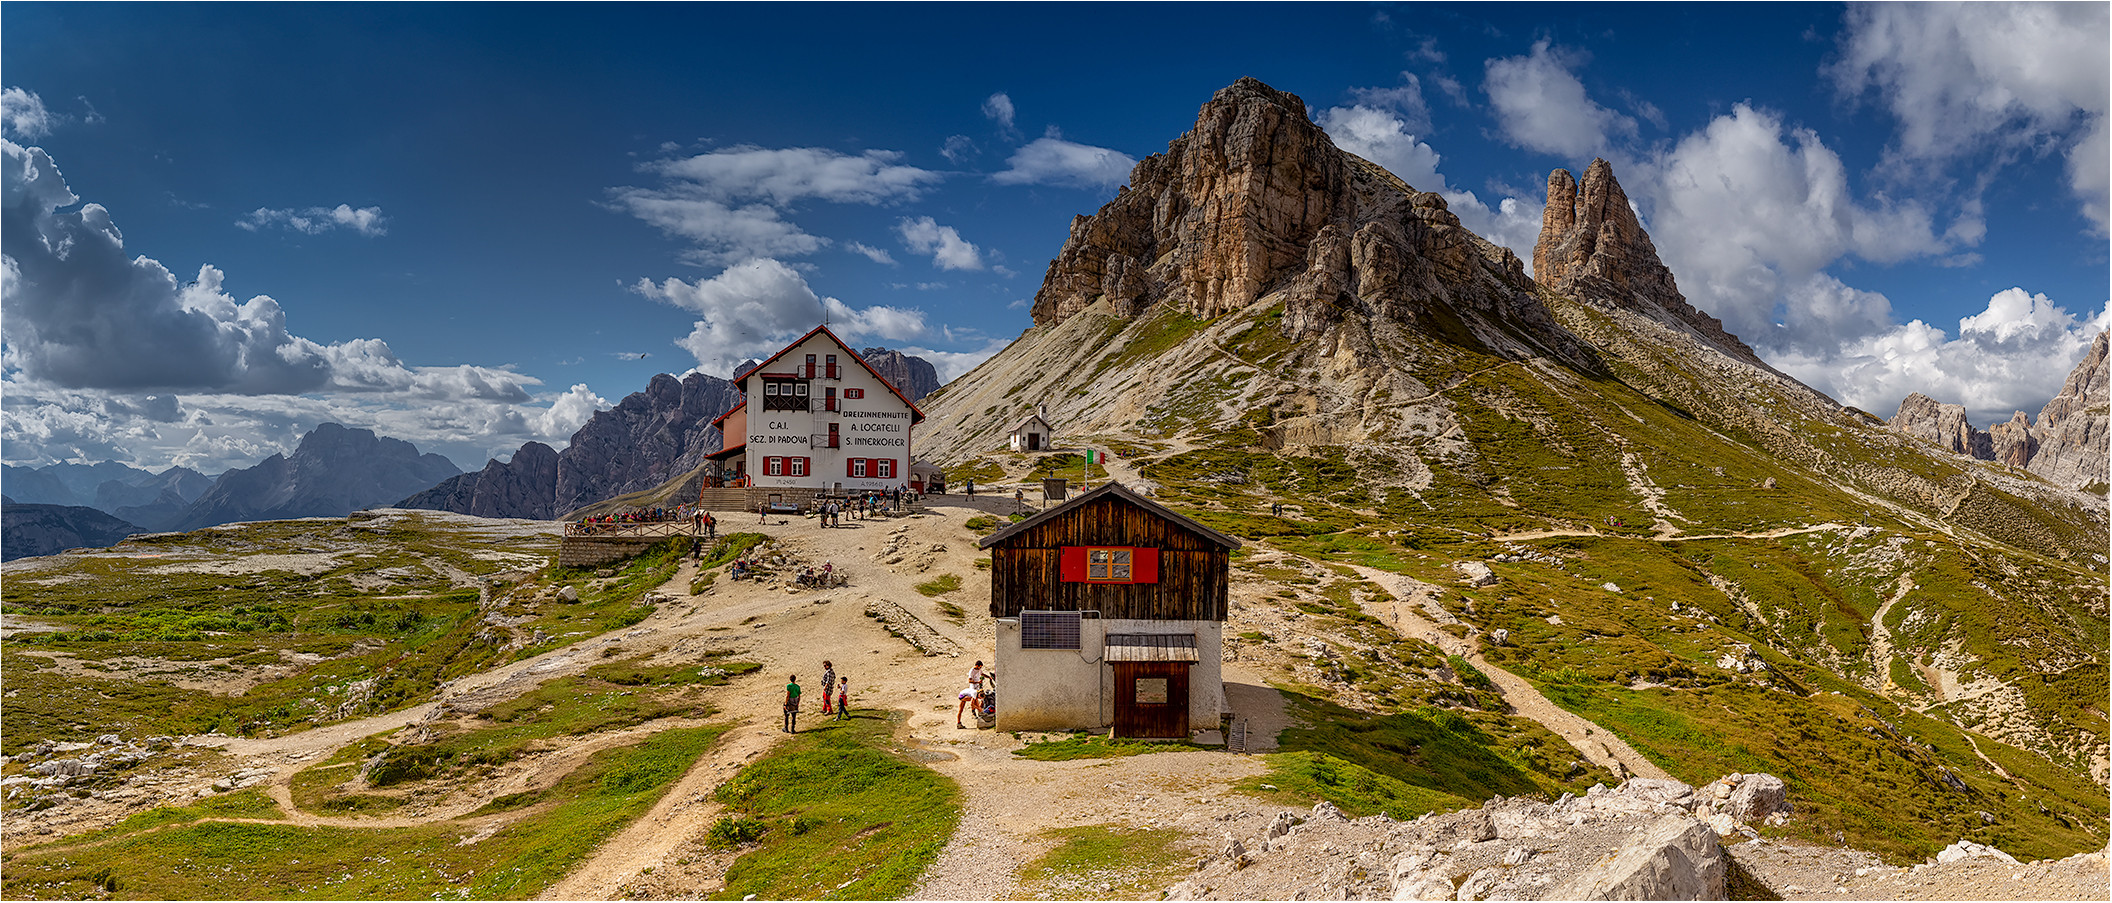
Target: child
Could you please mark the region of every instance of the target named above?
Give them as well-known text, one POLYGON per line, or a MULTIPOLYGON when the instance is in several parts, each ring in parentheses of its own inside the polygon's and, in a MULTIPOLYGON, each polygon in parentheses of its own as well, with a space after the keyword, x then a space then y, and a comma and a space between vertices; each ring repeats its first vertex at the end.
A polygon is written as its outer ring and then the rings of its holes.
POLYGON ((831 702, 831 693, 836 682, 836 675, 831 661, 825 660, 821 684, 822 688, 821 695, 821 713, 826 716, 833 713, 831 702))
POLYGON ((847 693, 848 682, 847 677, 839 679, 835 703, 836 715, 837 720, 846 720, 848 716, 848 708, 847 693))
POLYGON ((801 689, 795 676, 789 676, 784 703, 784 731, 790 733, 796 733, 796 720, 801 694, 801 689))

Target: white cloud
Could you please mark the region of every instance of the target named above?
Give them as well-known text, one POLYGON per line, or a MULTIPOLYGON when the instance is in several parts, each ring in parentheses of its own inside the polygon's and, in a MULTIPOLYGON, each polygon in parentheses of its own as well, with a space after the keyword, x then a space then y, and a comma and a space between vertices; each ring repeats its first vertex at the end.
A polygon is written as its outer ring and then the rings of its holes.
POLYGON ((863 243, 854 241, 847 245, 848 249, 864 256, 876 263, 891 266, 898 265, 888 251, 870 246, 863 243))
POLYGON ((2107 158, 2105 136, 2108 90, 2105 75, 2112 62, 2106 39, 2107 7, 2100 3, 2003 3, 1999 4, 1869 4, 1849 7, 1840 58, 1828 69, 1840 92, 1851 97, 1874 89, 1900 123, 1896 153, 1906 159, 1939 160, 1990 148, 2037 148, 2050 141, 2067 147, 2070 187, 2099 231, 2106 229, 2107 158))
POLYGON ((629 188, 615 190, 615 205, 669 234, 692 240, 699 246, 683 255, 694 264, 721 266, 758 257, 788 257, 809 254, 828 244, 827 240, 811 234, 783 219, 778 210, 762 203, 733 207, 716 200, 678 197, 654 190, 629 188))
POLYGON ((34 140, 49 134, 60 118, 49 112, 37 94, 18 87, 8 87, 0 91, 0 132, 25 140, 34 140))
POLYGON ((934 265, 944 270, 980 270, 984 268, 980 250, 976 245, 963 239, 952 226, 939 226, 931 216, 899 219, 896 230, 907 248, 916 253, 933 255, 934 265))
POLYGON ((638 294, 699 314, 690 334, 675 343, 694 355, 702 372, 727 376, 741 360, 765 357, 820 323, 825 304, 832 330, 848 342, 875 337, 897 340, 917 337, 925 331, 922 311, 881 306, 854 308, 836 299, 818 296, 796 270, 775 259, 755 259, 730 267, 715 277, 688 282, 673 278, 657 283, 642 279, 632 287, 638 294))
POLYGON ((918 198, 923 189, 944 179, 941 173, 897 163, 903 154, 886 150, 872 150, 853 156, 823 148, 765 148, 746 145, 647 165, 646 169, 671 179, 674 194, 729 202, 747 199, 761 200, 780 207, 808 199, 871 205, 918 198))
POLYGON ((1916 391, 1947 403, 1964 404, 1971 419, 1983 427, 2008 419, 2012 411, 2022 410, 2034 415, 2061 387, 2069 370, 2088 348, 2094 336, 2111 322, 2104 310, 2079 318, 2042 295, 2013 287, 1991 297, 1984 311, 1961 319, 1955 337, 1918 319, 1846 342, 1835 349, 1777 354, 1776 366, 1842 401, 1889 418, 1905 396, 1916 391))
POLYGON ((1634 137, 1638 131, 1635 120, 1590 101, 1582 82, 1570 71, 1576 61, 1569 55, 1551 48, 1549 40, 1536 41, 1528 55, 1487 60, 1484 87, 1506 139, 1515 146, 1566 157, 1587 157, 1605 152, 1617 137, 1634 137))
POLYGON ((999 184, 1038 184, 1082 188, 1104 188, 1120 185, 1136 165, 1136 160, 1115 150, 1076 143, 1048 135, 1023 146, 1008 159, 1009 169, 993 174, 992 181, 999 184))
POLYGON ((906 347, 900 350, 905 354, 915 356, 932 363, 942 384, 949 382, 970 371, 1003 349, 1007 342, 994 340, 981 349, 967 352, 947 352, 918 347, 906 347))
POLYGON ((1813 277, 1849 254, 1878 264, 1947 252, 1952 246, 1935 234, 1931 215, 1915 202, 1863 205, 1853 199, 1841 159, 1808 129, 1786 131, 1778 115, 1741 103, 1662 155, 1630 170, 1629 192, 1651 202, 1650 232, 1662 257, 1677 275, 1682 289, 1697 306, 1724 320, 1727 328, 1757 346, 1830 347, 1865 334, 1887 322, 1883 316, 1846 313, 1849 308, 1873 308, 1870 298, 1847 301, 1839 289, 1813 277))
POLYGON ((235 224, 250 231, 276 226, 311 235, 343 228, 350 229, 362 235, 372 237, 386 234, 385 217, 379 207, 354 208, 347 204, 340 204, 333 208, 321 207, 275 209, 269 208, 257 208, 235 224))
POLYGON ((804 256, 830 244, 829 240, 809 233, 784 217, 789 206, 802 201, 881 205, 918 199, 923 190, 945 178, 942 173, 900 164, 901 153, 877 149, 853 156, 822 148, 768 148, 742 146, 644 165, 643 169, 666 179, 658 188, 623 187, 610 190, 611 206, 697 246, 683 255, 691 263, 721 267, 758 257, 779 258, 804 256))
POLYGON ((1429 131, 1430 117, 1427 103, 1422 93, 1420 80, 1413 73, 1401 72, 1402 84, 1391 88, 1353 88, 1351 94, 1357 107, 1393 111, 1400 116, 1407 130, 1420 133, 1429 131))
POLYGON ((1013 102, 1005 92, 997 92, 989 96, 982 105, 982 111, 985 116, 998 124, 1002 132, 1015 133, 1015 120, 1016 112, 1013 102))
POLYGON ((569 390, 553 399, 548 407, 533 415, 531 422, 536 435, 568 438, 587 422, 595 412, 609 408, 612 404, 590 390, 587 384, 573 384, 569 390))

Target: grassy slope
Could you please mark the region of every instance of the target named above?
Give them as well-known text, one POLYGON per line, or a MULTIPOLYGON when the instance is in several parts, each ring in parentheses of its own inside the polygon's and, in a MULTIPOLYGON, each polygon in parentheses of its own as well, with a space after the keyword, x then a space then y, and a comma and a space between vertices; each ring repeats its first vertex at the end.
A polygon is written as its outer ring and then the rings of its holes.
MULTIPOLYGON (((1604 535, 1509 544, 1558 555, 1562 565, 1492 563, 1504 583, 1445 595, 1447 608, 1480 627, 1511 630, 1512 646, 1491 656, 1532 677, 1559 703, 1596 719, 1684 779, 1697 782, 1742 769, 1780 773, 1806 809, 1787 832, 1830 841, 1835 830, 1864 848, 1915 859, 1962 837, 1997 843, 2020 855, 2060 855, 2104 844, 2105 792, 2082 775, 2090 752, 2106 742, 2104 576, 2094 569, 2021 547, 1963 539, 1899 519, 1834 481, 1761 449, 1756 437, 1713 426, 1618 379, 1506 363, 1464 342, 1415 349, 1418 379, 1443 391, 1465 442, 1409 432, 1399 446, 1309 446, 1260 455, 1283 401, 1253 398, 1254 410, 1211 416, 1231 396, 1223 378, 1206 373, 1169 387, 1151 411, 1195 413, 1157 423, 1200 444, 1194 451, 1138 460, 1165 500, 1213 527, 1318 560, 1352 562, 1450 585, 1450 561, 1489 558, 1507 549, 1483 534, 1539 530, 1593 530, 1604 535), (1914 710, 1930 701, 1921 666, 1965 661, 1961 681, 1993 676, 2017 687, 2041 735, 2035 755, 1980 736, 1978 746, 2014 777, 2006 781, 1975 755, 1959 727, 1914 710), (1836 523, 1877 528, 1859 539, 1839 531, 1750 539, 1649 542, 1655 516, 1632 487, 1623 458, 1646 474, 1685 535, 1752 533, 1836 523), (1889 668, 1870 661, 1873 616, 1905 575, 1915 588, 1886 614, 1895 654, 1889 668), (1716 667, 1719 656, 1750 646, 1773 670, 1743 677, 1716 667), (1398 456, 1404 449, 1431 464, 1427 485, 1405 485, 1398 456), (1290 517, 1265 514, 1275 500, 1295 506, 1290 517)), ((1894 459, 1931 484, 1959 478, 1958 468, 1830 421, 1799 426, 1854 467, 1891 466, 1894 459)), ((1266 323, 1274 308, 1250 325, 1228 325, 1230 351, 1294 376, 1310 363, 1266 323)), ((2075 518, 1983 489, 2026 523, 2011 535, 2074 533, 2075 518)), ((1171 331, 1156 319, 1132 327, 1141 338, 1171 331)))

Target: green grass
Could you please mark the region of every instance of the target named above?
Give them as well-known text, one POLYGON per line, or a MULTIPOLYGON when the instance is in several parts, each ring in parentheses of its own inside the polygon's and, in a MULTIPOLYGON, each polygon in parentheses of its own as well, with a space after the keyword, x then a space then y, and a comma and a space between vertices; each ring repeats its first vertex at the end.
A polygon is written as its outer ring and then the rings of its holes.
POLYGON ((889 747, 897 718, 873 710, 855 710, 852 719, 819 722, 787 740, 768 756, 750 765, 716 791, 717 798, 729 807, 729 817, 758 820, 766 826, 755 846, 731 865, 719 899, 738 899, 751 894, 766 899, 894 899, 906 893, 949 840, 961 813, 961 792, 952 780, 903 758, 889 747))
POLYGON ((962 579, 957 575, 948 573, 940 575, 930 580, 917 584, 914 588, 920 593, 930 597, 934 597, 959 590, 962 584, 962 579))
POLYGON ((1397 797, 1402 811, 1442 802, 1430 792, 1477 803, 1498 796, 1555 796, 1562 792, 1581 792, 1597 781, 1614 782, 1602 769, 1585 766, 1566 743, 1538 724, 1500 714, 1432 708, 1382 715, 1363 713, 1301 696, 1291 698, 1307 727, 1286 728, 1278 739, 1283 753, 1311 753, 1313 758, 1287 760, 1307 770, 1324 766, 1342 779, 1331 783, 1318 777, 1299 778, 1292 767, 1277 787, 1300 787, 1349 811, 1353 805, 1368 813, 1375 802, 1397 797), (1417 789, 1414 793, 1365 778, 1355 767, 1417 789))
POLYGON ((1178 830, 1088 825, 1042 831, 1038 836, 1057 842, 1053 849, 1020 867, 1017 874, 1024 890, 1040 899, 1148 899, 1188 871, 1190 839, 1178 830))
POLYGON ((747 554, 756 547, 770 538, 767 534, 747 532, 735 532, 719 538, 711 548, 706 551, 699 567, 699 571, 709 571, 729 563, 747 554))
POLYGON ((1276 752, 1265 756, 1269 769, 1263 776, 1242 779, 1235 785, 1240 791, 1287 806, 1304 808, 1324 799, 1352 817, 1382 814, 1404 821, 1425 814, 1479 806, 1482 801, 1409 783, 1319 751, 1276 752))
POLYGON ((522 818, 475 842, 464 843, 472 829, 448 822, 405 828, 369 829, 203 821, 174 827, 127 832, 86 849, 64 841, 11 856, 0 884, 8 898, 75 898, 106 895, 153 899, 293 899, 530 898, 561 878, 607 838, 645 812, 727 729, 723 725, 661 732, 636 745, 597 753, 558 783, 547 796, 555 803, 528 811, 522 818))

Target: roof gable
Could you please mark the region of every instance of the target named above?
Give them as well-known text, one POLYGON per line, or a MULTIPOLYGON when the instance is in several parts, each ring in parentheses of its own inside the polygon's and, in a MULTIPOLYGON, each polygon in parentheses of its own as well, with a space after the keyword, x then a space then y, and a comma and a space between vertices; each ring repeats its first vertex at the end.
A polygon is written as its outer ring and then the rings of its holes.
POLYGON ((1242 545, 1240 540, 1217 531, 1141 496, 1119 483, 1110 481, 1097 488, 1087 491, 1060 505, 1002 529, 981 540, 977 547, 986 549, 1040 525, 1064 516, 1080 506, 1104 496, 1114 496, 1135 505, 1156 516, 1229 549, 1236 549, 1242 545))
POLYGON ((896 396, 911 412, 913 424, 925 419, 925 413, 900 390, 894 383, 878 373, 863 357, 853 350, 823 324, 809 331, 751 369, 735 381, 741 385, 744 396, 748 391, 746 382, 749 377, 761 375, 773 363, 818 334, 824 335, 896 396))

